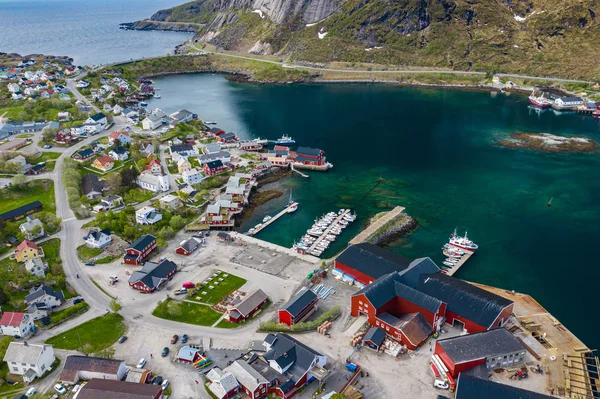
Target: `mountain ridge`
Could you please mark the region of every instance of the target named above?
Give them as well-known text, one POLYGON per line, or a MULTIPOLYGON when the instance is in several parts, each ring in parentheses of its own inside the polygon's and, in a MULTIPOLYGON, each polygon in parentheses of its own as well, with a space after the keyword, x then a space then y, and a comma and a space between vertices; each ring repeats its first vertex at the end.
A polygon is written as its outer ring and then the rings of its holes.
POLYGON ((600 50, 596 45, 600 40, 600 22, 596 17, 600 4, 595 0, 564 0, 557 2, 550 0, 467 0, 198 0, 157 12, 149 19, 158 22, 192 23, 201 25, 194 39, 219 46, 227 50, 277 56, 294 61, 324 63, 335 61, 452 68, 462 70, 497 71, 595 80, 599 77, 596 62, 600 57, 600 50))

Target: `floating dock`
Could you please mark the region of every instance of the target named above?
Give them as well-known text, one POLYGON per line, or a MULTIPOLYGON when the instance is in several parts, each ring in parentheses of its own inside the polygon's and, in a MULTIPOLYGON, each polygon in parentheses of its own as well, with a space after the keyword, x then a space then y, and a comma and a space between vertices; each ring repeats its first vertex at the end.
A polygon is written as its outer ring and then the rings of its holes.
POLYGON ((347 215, 352 211, 348 209, 341 214, 336 217, 336 218, 324 231, 315 241, 308 249, 306 252, 309 253, 313 250, 316 249, 319 243, 322 242, 325 237, 330 234, 333 227, 338 226, 338 223, 347 215))
POLYGON ((255 230, 252 234, 248 233, 248 235, 252 236, 259 233, 261 231, 268 226, 287 213, 288 209, 291 205, 292 204, 288 204, 285 208, 266 222, 262 223, 263 224, 259 228, 255 228, 255 230))
MULTIPOLYGON (((459 262, 457 262, 454 266, 445 268, 446 272, 447 275, 452 276, 467 262, 474 253, 474 252, 463 250, 465 254, 460 258, 459 262)), ((457 247, 455 247, 459 249, 461 248, 457 247)))

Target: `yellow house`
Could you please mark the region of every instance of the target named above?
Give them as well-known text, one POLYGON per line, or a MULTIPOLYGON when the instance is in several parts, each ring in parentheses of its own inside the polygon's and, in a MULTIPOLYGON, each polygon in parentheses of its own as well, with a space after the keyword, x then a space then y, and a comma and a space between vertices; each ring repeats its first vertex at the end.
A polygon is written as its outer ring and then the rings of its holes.
POLYGON ((104 171, 108 171, 114 167, 114 163, 113 159, 109 156, 103 156, 98 158, 93 162, 92 166, 96 168, 104 171))
POLYGON ((33 241, 24 240, 17 248, 15 252, 15 259, 19 262, 24 262, 31 259, 38 258, 43 258, 44 254, 43 249, 39 247, 33 241))
POLYGON ((186 159, 182 157, 182 159, 181 157, 177 163, 179 173, 182 174, 183 172, 191 170, 192 166, 190 162, 186 159))

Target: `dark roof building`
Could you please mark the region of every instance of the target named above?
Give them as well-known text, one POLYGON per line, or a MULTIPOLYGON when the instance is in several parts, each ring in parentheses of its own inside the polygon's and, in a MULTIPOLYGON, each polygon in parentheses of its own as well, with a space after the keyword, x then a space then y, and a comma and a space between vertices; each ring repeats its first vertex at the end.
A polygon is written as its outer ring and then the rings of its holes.
POLYGON ((362 345, 365 345, 375 350, 379 350, 380 347, 383 343, 386 337, 385 331, 380 328, 376 327, 371 327, 362 339, 362 345))
POLYGON ((93 121, 98 122, 107 117, 102 113, 98 113, 89 117, 93 120, 93 121))
POLYGON ((468 332, 473 332, 480 331, 501 326, 508 318, 512 312, 512 308, 513 302, 505 298, 475 286, 466 282, 441 273, 422 275, 418 289, 422 292, 434 296, 447 304, 447 311, 462 317, 481 327, 464 325, 468 332), (504 315, 504 320, 500 317, 509 306, 511 309, 508 316, 504 315))
POLYGON ((92 174, 88 174, 82 177, 82 191, 84 195, 91 199, 95 199, 101 197, 102 193, 106 188, 105 183, 99 179, 96 175, 92 174))
POLYGON ((36 200, 28 204, 19 207, 1 214, 0 215, 0 219, 6 222, 17 220, 25 216, 33 213, 36 211, 42 210, 43 206, 41 202, 36 200))
POLYGON ((405 269, 410 264, 410 260, 372 244, 368 243, 359 243, 361 244, 352 245, 345 249, 335 260, 334 267, 334 274, 339 274, 346 276, 364 286, 373 282, 377 279, 385 275, 396 271, 405 269))
POLYGON ((249 319, 261 309, 268 301, 268 296, 260 289, 259 289, 248 295, 237 304, 232 307, 228 312, 226 319, 231 322, 240 322, 249 319))
POLYGON ((185 153, 193 150, 193 146, 190 144, 184 143, 186 144, 172 145, 170 147, 170 153, 185 153))
POLYGON ((123 381, 108 380, 98 379, 94 378, 82 387, 78 395, 78 399, 157 399, 161 397, 162 389, 160 385, 147 384, 123 381))
POLYGON ((76 159, 86 159, 91 157, 94 155, 94 151, 92 149, 88 148, 77 152, 74 157, 76 159))
POLYGON ((318 299, 317 295, 311 290, 303 288, 284 305, 278 310, 279 318, 279 322, 290 325, 300 322, 314 312, 318 299))
POLYGON ((525 360, 526 348, 513 334, 504 328, 493 329, 493 330, 458 336, 453 338, 441 339, 437 341, 434 353, 441 359, 448 368, 451 375, 456 378, 460 373, 480 365, 484 365, 491 372, 498 368, 510 368, 522 364, 525 360))
POLYGON ((223 167, 223 162, 220 160, 216 160, 208 162, 207 161, 206 166, 210 169, 215 169, 223 167))
POLYGON ((462 373, 458 380, 455 398, 458 399, 519 399, 554 399, 555 397, 523 389, 510 385, 503 384, 475 377, 462 373))
POLYGON ((71 355, 67 357, 62 371, 60 375, 59 380, 66 383, 72 384, 76 383, 79 379, 88 379, 97 378, 118 380, 124 377, 127 371, 127 367, 123 361, 111 359, 90 357, 86 356, 71 355))
POLYGON ((137 239, 131 246, 125 250, 124 262, 128 264, 141 264, 144 259, 157 247, 156 240, 154 236, 146 234, 137 239))
POLYGON ((324 152, 321 149, 308 147, 297 147, 299 148, 295 151, 299 156, 310 157, 317 157, 321 156, 324 152))
POLYGON ((147 292, 152 292, 161 288, 161 287, 171 276, 175 274, 177 270, 177 266, 174 262, 167 260, 162 260, 160 263, 146 262, 141 270, 133 272, 129 280, 129 285, 133 288, 147 292))

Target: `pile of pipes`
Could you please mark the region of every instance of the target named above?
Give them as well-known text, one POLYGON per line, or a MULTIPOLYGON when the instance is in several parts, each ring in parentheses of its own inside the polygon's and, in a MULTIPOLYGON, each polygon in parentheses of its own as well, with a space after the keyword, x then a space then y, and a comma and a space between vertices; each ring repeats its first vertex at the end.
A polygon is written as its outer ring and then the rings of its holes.
POLYGON ((312 288, 312 290, 321 300, 325 300, 328 296, 332 295, 336 292, 334 288, 330 286, 326 286, 322 284, 318 284, 312 288))

